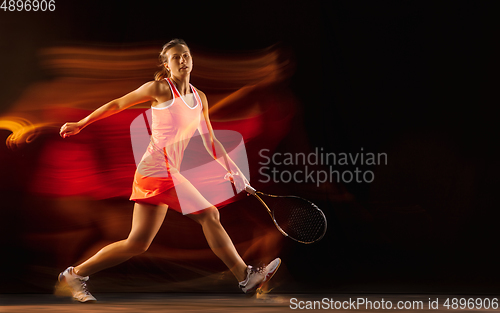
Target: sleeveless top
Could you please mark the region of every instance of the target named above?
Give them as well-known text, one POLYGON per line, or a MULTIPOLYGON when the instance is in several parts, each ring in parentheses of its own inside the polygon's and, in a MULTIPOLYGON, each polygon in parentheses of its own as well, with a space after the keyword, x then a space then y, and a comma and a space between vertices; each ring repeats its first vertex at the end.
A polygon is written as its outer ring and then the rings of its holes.
POLYGON ((177 184, 181 183, 186 180, 179 172, 184 152, 190 140, 200 123, 202 111, 202 103, 199 95, 195 88, 190 84, 191 91, 194 99, 194 106, 190 107, 181 96, 174 83, 168 77, 167 80, 172 93, 172 99, 160 104, 166 106, 162 107, 152 107, 151 141, 137 168, 136 174, 134 178, 133 188, 131 200, 148 198, 159 194, 173 187, 177 184))

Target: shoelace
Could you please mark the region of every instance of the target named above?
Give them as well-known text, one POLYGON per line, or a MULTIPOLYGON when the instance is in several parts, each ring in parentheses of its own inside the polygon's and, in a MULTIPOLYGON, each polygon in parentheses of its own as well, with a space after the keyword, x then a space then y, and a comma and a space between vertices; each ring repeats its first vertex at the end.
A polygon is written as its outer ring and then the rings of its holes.
POLYGON ((265 270, 265 267, 263 266, 259 266, 261 267, 252 267, 251 270, 252 272, 257 273, 263 274, 265 270))
POLYGON ((84 280, 80 279, 81 285, 83 292, 87 295, 91 295, 91 294, 87 289, 86 280, 84 280))
POLYGON ((247 282, 248 284, 249 279, 252 274, 264 274, 265 272, 265 266, 254 267, 252 266, 248 266, 248 267, 250 271, 248 274, 249 274, 245 280, 241 282, 240 281, 240 286, 246 286, 247 282))

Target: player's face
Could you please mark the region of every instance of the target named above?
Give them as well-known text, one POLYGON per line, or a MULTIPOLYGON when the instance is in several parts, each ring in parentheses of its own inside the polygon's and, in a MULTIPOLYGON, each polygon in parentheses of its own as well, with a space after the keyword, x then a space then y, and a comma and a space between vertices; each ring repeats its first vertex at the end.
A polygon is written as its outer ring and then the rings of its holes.
POLYGON ((166 54, 167 56, 167 61, 164 65, 168 68, 173 76, 183 76, 190 73, 192 69, 193 64, 190 52, 188 47, 184 45, 176 45, 168 50, 166 54))

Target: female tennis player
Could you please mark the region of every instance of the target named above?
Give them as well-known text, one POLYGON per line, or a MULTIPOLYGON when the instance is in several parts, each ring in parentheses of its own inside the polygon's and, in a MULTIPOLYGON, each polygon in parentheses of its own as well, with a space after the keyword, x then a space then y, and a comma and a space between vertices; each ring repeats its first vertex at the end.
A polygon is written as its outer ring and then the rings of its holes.
MULTIPOLYGON (((121 263, 147 250, 162 224, 168 208, 191 213, 187 215, 202 226, 203 232, 211 249, 227 266, 239 282, 239 287, 246 293, 253 293, 274 275, 282 260, 277 258, 264 267, 257 268, 246 264, 236 250, 233 243, 220 222, 218 209, 207 201, 190 182, 179 173, 183 152, 196 129, 207 134, 208 138, 204 138, 204 144, 209 154, 216 158, 215 154, 225 154, 224 148, 214 136, 208 114, 208 103, 205 94, 190 84, 190 76, 193 66, 192 56, 186 43, 180 39, 173 39, 164 46, 159 57, 162 69, 155 74, 155 81, 148 82, 131 92, 102 106, 80 121, 65 123, 60 130, 60 135, 65 138, 75 135, 91 123, 108 117, 134 105, 148 101, 152 102, 152 132, 151 141, 135 173, 131 200, 135 201, 132 224, 128 238, 108 245, 79 265, 69 267, 58 276, 58 288, 64 288, 71 292, 73 299, 82 302, 92 301, 96 300, 87 289, 86 282, 91 274, 121 263), (188 198, 182 201, 184 208, 180 208, 179 193, 188 198)), ((232 176, 232 181, 238 190, 243 190, 248 182, 243 174, 229 157, 225 157, 226 162, 219 162, 232 176)))

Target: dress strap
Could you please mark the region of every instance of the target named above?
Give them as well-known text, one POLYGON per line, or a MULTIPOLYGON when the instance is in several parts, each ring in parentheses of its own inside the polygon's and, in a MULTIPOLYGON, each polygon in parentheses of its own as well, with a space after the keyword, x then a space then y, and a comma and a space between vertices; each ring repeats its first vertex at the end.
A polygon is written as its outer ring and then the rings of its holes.
POLYGON ((166 78, 166 79, 169 84, 171 90, 173 93, 174 97, 173 101, 175 98, 179 98, 181 97, 177 90, 176 86, 173 83, 170 79, 171 78, 166 78))
POLYGON ((198 102, 200 106, 202 109, 203 103, 202 105, 201 97, 200 97, 198 92, 197 91, 195 87, 190 84, 191 88, 197 102, 197 104, 198 102))

